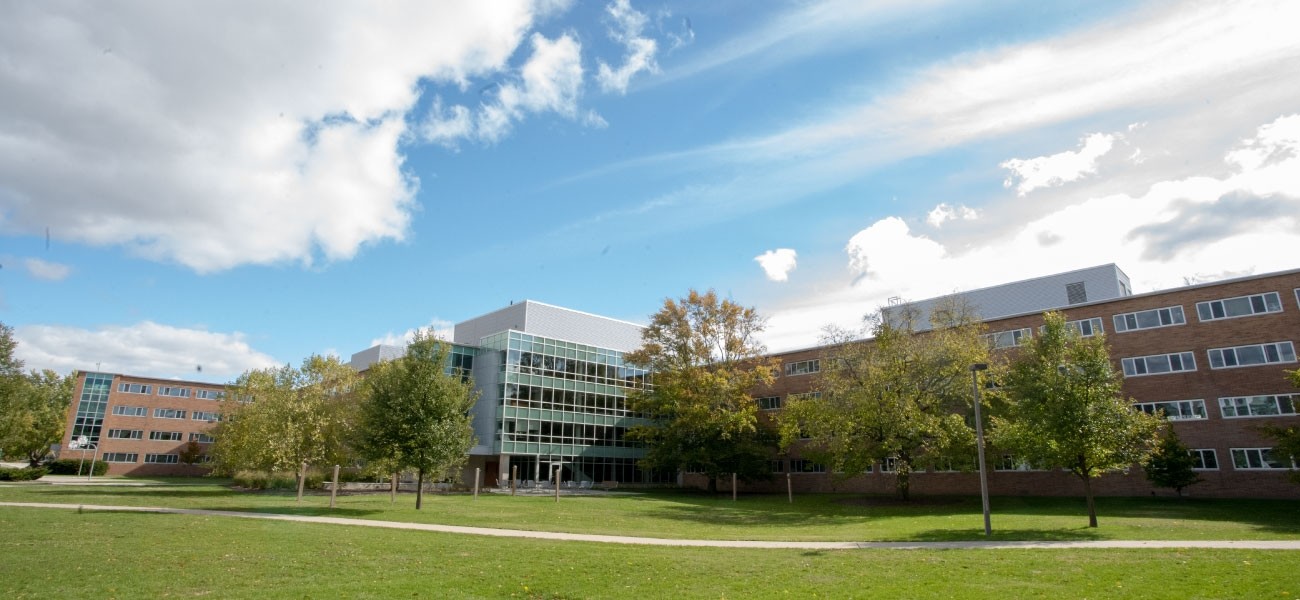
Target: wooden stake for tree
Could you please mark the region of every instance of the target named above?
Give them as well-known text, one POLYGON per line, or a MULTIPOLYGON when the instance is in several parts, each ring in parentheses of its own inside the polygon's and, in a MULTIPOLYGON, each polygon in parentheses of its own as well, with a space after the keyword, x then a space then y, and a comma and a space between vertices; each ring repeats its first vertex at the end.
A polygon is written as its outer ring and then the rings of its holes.
POLYGON ((792 505, 793 501, 792 486, 790 473, 788 471, 786 474, 787 484, 788 500, 792 505))
POLYGON ((732 477, 731 485, 732 497, 733 503, 737 498, 737 492, 736 488, 737 482, 737 474, 733 472, 732 477))
POLYGON ((517 465, 512 465, 512 472, 510 486, 511 484, 511 495, 515 496, 516 491, 517 475, 518 469, 517 465))
POLYGON ((473 498, 477 499, 479 493, 480 477, 481 468, 475 468, 474 482, 473 493, 473 498))

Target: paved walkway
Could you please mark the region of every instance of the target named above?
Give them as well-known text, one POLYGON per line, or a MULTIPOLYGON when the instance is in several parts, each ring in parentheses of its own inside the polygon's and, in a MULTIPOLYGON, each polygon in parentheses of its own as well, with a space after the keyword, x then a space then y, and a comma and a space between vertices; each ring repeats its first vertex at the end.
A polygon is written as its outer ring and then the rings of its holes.
POLYGON ((643 545, 707 547, 830 550, 858 549, 1052 549, 1103 548, 1200 548, 1225 549, 1300 550, 1300 540, 1193 541, 1137 540, 1070 541, 965 541, 943 542, 841 542, 673 539, 532 531, 316 516, 309 516, 179 508, 46 503, 0 502, 0 507, 10 507, 196 515, 344 525, 503 537, 643 545))

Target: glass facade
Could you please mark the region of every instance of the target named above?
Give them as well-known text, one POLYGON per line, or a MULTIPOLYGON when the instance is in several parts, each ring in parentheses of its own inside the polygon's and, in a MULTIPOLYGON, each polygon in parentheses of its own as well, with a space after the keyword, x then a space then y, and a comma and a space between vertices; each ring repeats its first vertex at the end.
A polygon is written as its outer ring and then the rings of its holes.
POLYGON ((624 363, 622 352, 509 330, 483 338, 479 354, 496 353, 496 359, 485 363, 499 363, 495 381, 483 381, 485 373, 480 370, 478 386, 496 401, 494 453, 509 456, 510 464, 518 468, 519 479, 544 479, 558 466, 565 481, 671 482, 673 476, 643 471, 636 462, 646 454, 642 445, 625 438, 629 427, 653 423, 627 409, 627 393, 649 383, 647 372, 624 363))
POLYGON ((109 394, 112 388, 113 374, 88 373, 85 378, 72 429, 72 439, 84 435, 92 442, 98 443, 108 402, 109 394))

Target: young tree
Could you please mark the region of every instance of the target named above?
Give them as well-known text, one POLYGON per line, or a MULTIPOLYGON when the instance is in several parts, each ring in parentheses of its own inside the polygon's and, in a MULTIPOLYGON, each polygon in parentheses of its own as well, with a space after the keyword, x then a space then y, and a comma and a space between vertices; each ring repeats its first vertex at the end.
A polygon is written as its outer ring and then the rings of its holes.
POLYGON ((34 467, 49 454, 50 446, 59 442, 65 429, 67 411, 72 398, 77 373, 61 376, 52 370, 32 371, 24 376, 22 372, 23 362, 12 356, 18 344, 12 339, 12 329, 0 323, 0 448, 6 456, 22 456, 34 467))
POLYGON ((628 363, 650 371, 652 384, 630 394, 629 407, 657 421, 657 425, 634 427, 628 437, 645 441, 649 449, 643 464, 650 468, 667 470, 698 469, 707 476, 709 492, 717 492, 717 478, 733 473, 747 481, 771 477, 767 461, 774 449, 772 435, 759 428, 756 403, 748 392, 756 386, 773 382, 778 362, 762 358, 766 350, 754 337, 764 329, 764 322, 755 310, 720 298, 711 290, 703 294, 691 289, 685 299, 667 299, 643 334, 643 346, 625 357, 628 363))
POLYGON ((1120 378, 1111 364, 1104 336, 1084 338, 1067 326, 1063 314, 1050 312, 1044 315, 1045 327, 1014 359, 999 391, 1006 402, 1005 415, 993 418, 993 444, 1034 465, 1045 468, 1064 468, 1080 478, 1084 487, 1090 527, 1098 526, 1091 480, 1106 472, 1123 470, 1146 459, 1156 444, 1163 424, 1161 418, 1133 409, 1131 400, 1123 396, 1120 378))
POLYGON ((337 358, 314 355, 304 360, 300 369, 289 366, 244 372, 230 387, 221 407, 222 421, 213 432, 215 440, 212 449, 214 467, 218 472, 231 473, 239 470, 276 471, 296 471, 303 462, 311 464, 331 464, 350 463, 352 458, 351 442, 358 396, 361 392, 358 373, 337 358))
POLYGON ((178 456, 180 463, 187 465, 194 465, 200 462, 203 456, 203 452, 202 448, 196 440, 191 440, 180 448, 178 456))
POLYGON ((450 345, 436 338, 431 331, 419 331, 408 347, 404 357, 374 365, 364 380, 369 395, 361 406, 360 447, 364 456, 404 468, 414 468, 418 471, 416 509, 422 509, 423 484, 427 474, 440 479, 458 470, 467 460, 468 452, 475 442, 470 412, 478 396, 466 374, 448 371, 450 345))
POLYGON ((974 433, 964 417, 971 411, 970 365, 987 361, 987 346, 979 336, 981 328, 971 312, 961 307, 945 307, 934 312, 931 332, 914 333, 914 314, 903 312, 888 320, 881 312, 868 317, 863 332, 832 330, 823 338, 826 345, 815 384, 821 393, 790 402, 780 416, 783 446, 789 448, 804 439, 804 452, 829 464, 833 471, 851 476, 869 469, 874 463, 893 459, 897 491, 902 499, 910 498, 910 474, 921 465, 950 458, 954 464, 973 463, 974 433))
POLYGON ((1173 488, 1180 497, 1184 488, 1204 480, 1194 471, 1195 461, 1187 447, 1181 441, 1172 428, 1168 428, 1159 445, 1143 465, 1147 479, 1157 486, 1173 488))

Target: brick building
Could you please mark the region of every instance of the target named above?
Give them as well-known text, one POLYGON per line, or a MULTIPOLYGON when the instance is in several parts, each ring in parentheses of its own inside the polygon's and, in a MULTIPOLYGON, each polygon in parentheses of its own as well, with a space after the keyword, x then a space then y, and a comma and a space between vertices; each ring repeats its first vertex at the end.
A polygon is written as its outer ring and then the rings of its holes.
MULTIPOLYGON (((1163 411, 1182 441, 1193 450, 1203 482, 1186 489, 1189 495, 1232 497, 1300 497, 1300 487, 1286 480, 1293 461, 1270 452, 1270 440, 1255 429, 1262 424, 1285 426, 1300 424, 1300 390, 1291 385, 1284 372, 1298 368, 1295 346, 1300 339, 1300 269, 1131 295, 1127 277, 1112 264, 958 294, 983 315, 995 352, 1006 352, 1037 334, 1045 310, 1060 310, 1083 335, 1105 334, 1115 368, 1124 373, 1124 389, 1141 411, 1163 411)), ((870 473, 845 478, 826 473, 823 467, 794 453, 772 463, 777 481, 748 488, 784 491, 787 471, 796 490, 893 493, 895 484, 888 465, 877 464, 870 473)), ((1065 471, 1029 471, 992 447, 988 458, 990 491, 996 495, 1078 495, 1081 483, 1065 471)), ((778 354, 784 365, 782 375, 772 387, 753 393, 770 419, 790 397, 814 392, 822 349, 813 348, 778 354)), ((929 471, 912 475, 911 490, 918 494, 976 493, 979 484, 975 473, 929 471)), ((1106 475, 1093 486, 1100 495, 1137 495, 1173 493, 1151 487, 1137 466, 1127 475, 1106 475)), ((928 322, 928 309, 940 298, 907 303, 922 312, 921 322, 928 322)), ((687 476, 687 484, 702 485, 701 476, 687 476)), ((886 308, 886 318, 899 308, 886 308)))
POLYGON ((160 379, 108 373, 79 372, 68 416, 69 428, 61 444, 60 456, 66 458, 90 458, 97 453, 108 465, 110 475, 197 475, 207 471, 202 466, 211 440, 208 433, 219 417, 219 401, 225 393, 224 386, 208 383, 160 379), (185 464, 182 460, 182 452, 191 440, 197 443, 201 453, 198 464, 185 464), (70 449, 70 442, 84 436, 91 442, 91 449, 70 449))

